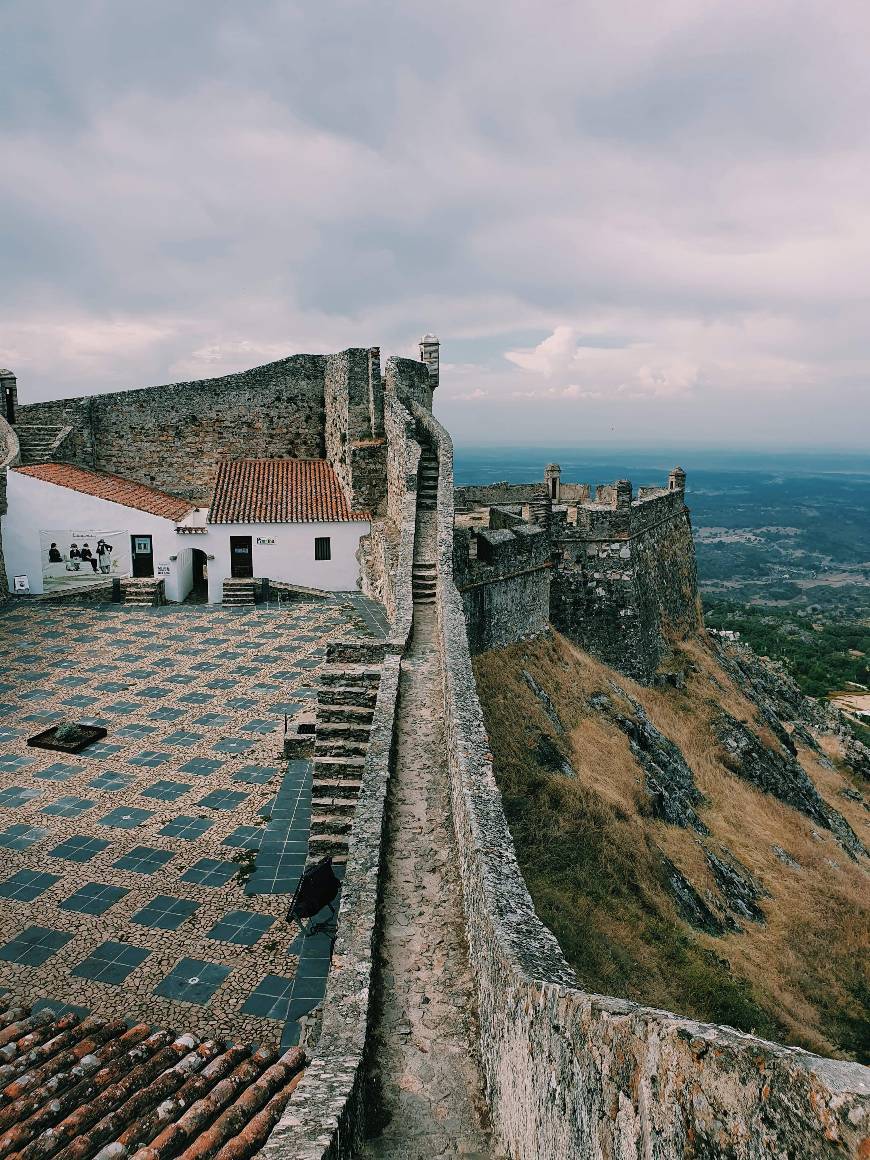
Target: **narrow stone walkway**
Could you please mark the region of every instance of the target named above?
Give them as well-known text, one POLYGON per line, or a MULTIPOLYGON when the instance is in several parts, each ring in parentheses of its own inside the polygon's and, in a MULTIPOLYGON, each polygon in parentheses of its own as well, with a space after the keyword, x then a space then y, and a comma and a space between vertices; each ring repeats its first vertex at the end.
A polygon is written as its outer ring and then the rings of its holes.
MULTIPOLYGON (((422 1160, 434 1157, 494 1157, 476 1048, 475 1008, 464 934, 461 893, 451 815, 440 700, 440 663, 435 641, 435 603, 419 602, 415 606, 413 636, 401 666, 396 764, 387 805, 388 831, 383 906, 383 935, 379 954, 380 1000, 372 1056, 382 1134, 367 1143, 360 1157, 388 1160, 422 1160)), ((434 513, 419 512, 415 563, 434 560, 434 513)))

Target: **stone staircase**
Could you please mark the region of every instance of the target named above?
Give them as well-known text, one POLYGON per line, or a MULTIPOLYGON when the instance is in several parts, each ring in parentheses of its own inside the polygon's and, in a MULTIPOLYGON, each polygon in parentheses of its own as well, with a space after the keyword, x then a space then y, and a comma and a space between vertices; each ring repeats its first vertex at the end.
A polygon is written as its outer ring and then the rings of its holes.
POLYGON ((131 605, 150 606, 159 606, 165 604, 164 580, 151 577, 143 578, 128 578, 123 583, 123 595, 124 603, 131 605))
POLYGON ((233 578, 224 580, 222 597, 224 606, 253 606, 256 602, 256 582, 253 578, 249 579, 241 579, 233 578))
POLYGON ((69 429, 62 425, 34 424, 16 424, 14 429, 19 441, 22 465, 30 465, 48 462, 52 461, 57 446, 61 440, 62 435, 69 429))
POLYGON ((418 473, 417 511, 435 511, 437 506, 437 493, 439 472, 437 454, 429 444, 423 443, 418 473))
MULTIPOLYGON (((421 444, 422 449, 418 472, 417 511, 427 513, 436 511, 439 473, 437 454, 429 444, 425 442, 421 444)), ((415 604, 434 603, 437 584, 437 568, 433 560, 423 559, 418 551, 415 555, 412 573, 412 596, 415 604)))
POLYGON ((376 641, 343 641, 328 645, 326 662, 321 670, 318 696, 313 768, 309 860, 314 861, 329 854, 337 864, 345 862, 368 748, 370 730, 380 679, 385 643, 376 641))
POLYGON ((427 562, 414 562, 412 576, 412 592, 414 603, 434 603, 436 594, 437 579, 436 564, 427 562))

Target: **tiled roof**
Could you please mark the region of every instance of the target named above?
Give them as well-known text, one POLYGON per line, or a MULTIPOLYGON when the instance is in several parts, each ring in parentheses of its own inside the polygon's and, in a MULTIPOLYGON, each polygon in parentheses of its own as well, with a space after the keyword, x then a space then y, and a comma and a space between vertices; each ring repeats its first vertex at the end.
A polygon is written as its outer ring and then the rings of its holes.
POLYGON ((208 518, 210 523, 250 523, 340 522, 369 519, 368 513, 352 511, 334 471, 325 460, 305 459, 253 459, 224 462, 220 466, 208 518))
POLYGON ((88 1160, 97 1156, 143 1160, 245 1160, 259 1150, 279 1119, 303 1073, 305 1054, 298 1046, 283 1053, 269 1046, 256 1048, 152 1030, 146 1023, 129 1027, 123 1019, 81 1018, 72 1012, 58 1017, 46 1010, 33 1014, 6 995, 0 1004, 0 1151, 36 1157, 59 1154, 72 1160, 88 1160))
POLYGON ((72 490, 173 520, 179 520, 193 510, 194 504, 156 489, 106 473, 93 471, 64 463, 44 463, 14 468, 21 473, 72 490))

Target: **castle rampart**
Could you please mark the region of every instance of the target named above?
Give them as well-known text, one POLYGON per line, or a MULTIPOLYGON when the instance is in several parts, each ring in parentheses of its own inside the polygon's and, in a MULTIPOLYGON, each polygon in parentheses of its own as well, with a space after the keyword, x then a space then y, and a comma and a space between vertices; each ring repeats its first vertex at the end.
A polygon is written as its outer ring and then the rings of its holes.
POLYGON ((72 427, 54 458, 124 476, 199 503, 208 502, 220 461, 235 458, 306 457, 329 458, 353 503, 363 510, 379 511, 384 501, 383 464, 386 454, 381 424, 383 408, 379 360, 367 349, 351 349, 332 355, 295 355, 258 368, 223 377, 64 400, 17 406, 16 427, 72 427))
POLYGON ((565 484, 557 464, 546 467, 544 483, 456 490, 457 501, 464 506, 476 495, 478 511, 477 530, 457 529, 454 564, 466 614, 467 630, 472 653, 504 645, 545 628, 548 622, 606 662, 639 679, 650 680, 667 649, 670 638, 695 630, 701 623, 689 513, 684 501, 685 474, 680 468, 671 473, 668 487, 641 487, 636 496, 629 480, 606 485, 565 484), (531 519, 543 524, 552 576, 546 583, 528 570, 482 566, 491 543, 505 553, 508 541, 490 539, 500 529, 511 529, 515 546, 519 527, 531 519), (507 496, 496 503, 483 503, 479 497, 507 496), (483 518, 489 529, 479 530, 483 518))
POLYGON ((533 636, 545 631, 548 623, 552 569, 550 540, 544 530, 503 512, 495 521, 513 520, 513 528, 501 526, 477 531, 457 530, 454 542, 454 567, 456 582, 462 597, 470 646, 475 653, 508 644, 526 636, 533 636))
POLYGON ((437 445, 439 458, 439 626, 454 823, 459 851, 471 969, 477 990, 481 1050, 495 1130, 509 1156, 536 1156, 543 1140, 553 1158, 609 1156, 612 1160, 688 1156, 764 1160, 772 1156, 826 1158, 862 1155, 867 1145, 867 1105, 870 1071, 860 1065, 828 1060, 733 1031, 581 990, 550 931, 538 919, 517 863, 498 788, 472 669, 461 596, 453 582, 452 444, 446 432, 430 417, 425 426, 437 445))

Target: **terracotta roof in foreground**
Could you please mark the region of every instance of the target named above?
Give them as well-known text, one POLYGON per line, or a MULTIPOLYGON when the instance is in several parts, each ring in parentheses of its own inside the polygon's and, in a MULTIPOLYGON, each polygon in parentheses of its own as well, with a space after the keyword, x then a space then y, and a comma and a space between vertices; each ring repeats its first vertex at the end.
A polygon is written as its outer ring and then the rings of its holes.
POLYGON ((156 1030, 143 1023, 129 1027, 125 1021, 69 1013, 58 1017, 46 1009, 35 1014, 5 995, 0 1004, 0 1150, 39 1158, 55 1154, 73 1160, 90 1160, 98 1155, 119 1160, 246 1160, 260 1149, 280 1117, 303 1073, 305 1053, 296 1046, 283 1053, 271 1046, 255 1048, 156 1030))
POLYGON ((210 524, 247 523, 343 522, 369 519, 369 513, 352 511, 335 472, 327 461, 314 459, 248 459, 221 463, 207 520, 210 524))
POLYGON ((75 491, 172 520, 179 520, 193 510, 194 504, 164 492, 111 474, 95 471, 64 463, 44 463, 13 468, 18 472, 75 491))

